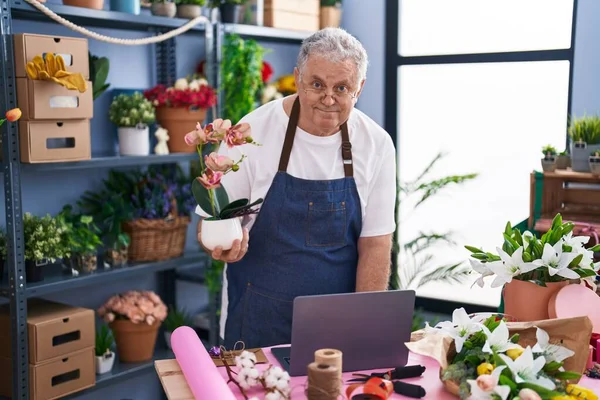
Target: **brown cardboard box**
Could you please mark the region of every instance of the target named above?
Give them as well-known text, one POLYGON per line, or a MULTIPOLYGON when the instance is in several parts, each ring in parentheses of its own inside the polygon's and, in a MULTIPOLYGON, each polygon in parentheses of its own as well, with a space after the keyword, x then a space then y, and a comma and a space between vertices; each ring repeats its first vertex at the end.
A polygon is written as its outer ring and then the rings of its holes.
POLYGON ((275 28, 308 31, 317 31, 319 28, 319 18, 320 4, 319 0, 265 0, 264 17, 264 25, 275 28))
MULTIPOLYGON (((68 305, 41 300, 30 300, 28 304, 28 318, 29 364, 37 364, 49 360, 62 357, 66 355, 77 351, 95 346, 95 325, 94 310, 74 307, 68 305)), ((0 357, 12 358, 11 345, 11 325, 8 305, 0 308, 0 357)))
MULTIPOLYGON (((91 387, 96 384, 95 369, 95 355, 94 348, 87 348, 40 364, 29 366, 29 392, 31 400, 47 400, 58 399, 91 387)), ((0 395, 10 397, 12 392, 12 364, 11 359, 0 357, 0 391, 0 395)))
POLYGON ((27 78, 17 78, 17 103, 22 112, 21 120, 52 120, 75 119, 91 119, 93 116, 93 92, 91 82, 87 82, 88 88, 84 93, 74 90, 70 90, 65 87, 49 81, 31 80, 27 78))
POLYGON ((90 120, 66 120, 64 121, 19 121, 19 127, 21 162, 26 163, 36 163, 59 162, 79 161, 91 159, 91 145, 90 120))
POLYGON ((17 77, 26 77, 26 63, 32 61, 35 56, 51 52, 57 55, 61 55, 65 62, 65 67, 68 72, 77 72, 82 74, 85 79, 89 79, 89 64, 88 43, 87 39, 81 38, 53 36, 23 33, 25 34, 14 34, 14 45, 15 67, 17 77))

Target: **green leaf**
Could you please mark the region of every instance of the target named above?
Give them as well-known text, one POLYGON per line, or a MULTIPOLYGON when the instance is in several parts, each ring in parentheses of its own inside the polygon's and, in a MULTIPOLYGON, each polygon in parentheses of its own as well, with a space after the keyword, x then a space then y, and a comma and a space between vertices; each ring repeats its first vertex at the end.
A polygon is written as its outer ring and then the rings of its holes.
POLYGON ((515 250, 521 247, 511 236, 505 233, 504 236, 505 240, 509 243, 511 244, 511 245, 515 250))
POLYGON ((543 370, 545 371, 543 372, 550 373, 556 371, 558 371, 561 366, 562 368, 563 363, 561 362, 552 361, 544 366, 543 370))
POLYGON ((571 380, 580 379, 582 375, 578 373, 569 371, 562 371, 555 374, 554 373, 554 377, 561 380, 571 380))
POLYGON ((228 210, 232 210, 237 208, 242 207, 247 205, 249 201, 248 199, 240 199, 234 201, 230 203, 222 209, 220 213, 220 217, 223 218, 223 214, 227 212, 228 210))
POLYGON ((522 257, 524 262, 531 262, 533 261, 533 257, 527 252, 523 252, 523 256, 522 257))
POLYGON ((588 250, 590 250, 594 252, 600 252, 600 244, 598 244, 593 247, 588 250))
MULTIPOLYGON (((511 390, 511 392, 517 390, 517 384, 508 376, 501 374, 499 378, 499 384, 509 386, 511 390)), ((507 368, 506 367, 503 371, 503 372, 507 370, 507 368)))
POLYGON ((225 219, 230 217, 234 214, 244 212, 249 210, 253 207, 263 202, 263 198, 259 198, 261 199, 258 199, 254 202, 253 203, 238 207, 229 209, 224 212, 221 212, 220 217, 221 219, 225 219))
POLYGON ((583 254, 580 254, 572 260, 568 267, 568 268, 572 268, 576 267, 581 263, 583 256, 583 254))
POLYGON ((596 276, 597 275, 596 272, 590 269, 576 268, 575 267, 574 271, 579 274, 581 278, 596 276))
POLYGON ((513 235, 514 239, 519 245, 519 246, 523 246, 524 243, 523 238, 519 230, 518 229, 514 229, 513 231, 513 235))
POLYGON ((512 233, 512 227, 510 222, 509 220, 505 226, 505 229, 504 234, 509 235, 512 233))
POLYGON ((518 389, 528 388, 531 389, 537 393, 543 398, 541 399, 548 399, 555 396, 560 396, 564 394, 551 390, 547 389, 541 386, 530 383, 524 382, 519 384, 518 385, 518 389))
POLYGON ((192 183, 192 193, 198 205, 208 214, 214 217, 218 217, 220 212, 220 207, 222 204, 224 205, 229 203, 227 194, 225 190, 222 186, 212 190, 214 195, 215 210, 213 212, 209 190, 208 190, 195 178, 192 183))
POLYGON ((553 219, 551 229, 553 230, 557 228, 562 225, 562 217, 560 213, 558 213, 553 219))
POLYGON ((475 247, 466 245, 465 248, 471 252, 474 253, 484 253, 483 250, 479 249, 475 247))

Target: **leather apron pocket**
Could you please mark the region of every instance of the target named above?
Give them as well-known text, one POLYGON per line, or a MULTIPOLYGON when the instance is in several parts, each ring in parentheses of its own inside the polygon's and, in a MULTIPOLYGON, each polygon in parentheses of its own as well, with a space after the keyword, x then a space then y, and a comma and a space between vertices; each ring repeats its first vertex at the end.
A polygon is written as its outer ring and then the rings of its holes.
POLYGON ((277 344, 289 344, 291 340, 291 331, 293 308, 293 301, 286 299, 284 295, 265 290, 248 283, 244 297, 242 324, 241 333, 242 339, 246 344, 246 348, 267 347, 277 344))
POLYGON ((336 246, 346 245, 347 214, 346 201, 338 202, 309 202, 308 207, 307 226, 306 245, 319 247, 336 246))

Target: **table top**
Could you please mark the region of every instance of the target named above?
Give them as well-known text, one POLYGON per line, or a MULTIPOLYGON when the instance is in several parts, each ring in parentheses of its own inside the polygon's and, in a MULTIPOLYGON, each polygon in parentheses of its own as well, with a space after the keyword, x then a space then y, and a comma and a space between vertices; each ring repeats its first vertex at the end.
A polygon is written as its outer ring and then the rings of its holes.
MULTIPOLYGON (((426 367, 425 373, 419 378, 404 379, 403 382, 418 384, 424 387, 426 391, 425 399, 450 400, 457 400, 454 396, 445 391, 442 383, 439 378, 439 364, 431 358, 410 353, 408 365, 422 365, 426 367)), ((155 361, 155 366, 165 392, 169 400, 194 400, 192 393, 178 364, 175 359, 155 361)), ((301 399, 306 398, 304 393, 306 382, 306 377, 291 377, 292 399, 301 399)), ((580 382, 582 386, 592 389, 596 393, 600 393, 600 380, 588 378, 584 376, 580 382)), ((264 352, 270 364, 279 366, 280 364, 272 353, 270 348, 265 348, 264 352)), ((248 392, 249 397, 257 395, 262 399, 260 387, 248 392)), ((229 384, 238 399, 244 398, 234 384, 229 384)), ((408 397, 396 394, 389 399, 408 399, 408 397)), ((224 378, 227 379, 226 369, 220 366, 219 370, 224 378)), ((344 382, 351 378, 352 373, 345 373, 343 376, 344 382)), ((265 369, 269 364, 259 364, 259 369, 265 369)))

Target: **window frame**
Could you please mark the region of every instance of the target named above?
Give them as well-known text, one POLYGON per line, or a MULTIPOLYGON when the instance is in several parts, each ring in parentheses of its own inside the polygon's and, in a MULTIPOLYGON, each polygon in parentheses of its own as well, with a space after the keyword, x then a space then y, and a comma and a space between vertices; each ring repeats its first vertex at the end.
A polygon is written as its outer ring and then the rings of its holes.
MULTIPOLYGON (((537 50, 465 54, 454 54, 415 56, 403 56, 399 54, 399 32, 400 24, 399 17, 400 0, 385 0, 385 30, 386 34, 385 47, 385 62, 384 127, 391 137, 395 147, 397 148, 399 135, 398 128, 398 106, 399 102, 398 79, 398 68, 407 65, 427 65, 518 62, 545 61, 569 61, 568 93, 567 106, 568 116, 572 115, 572 104, 574 61, 576 38, 576 28, 578 5, 578 0, 573 0, 573 7, 570 49, 537 50)), ((452 310, 459 307, 464 307, 469 310, 488 311, 492 312, 497 311, 495 308, 475 303, 464 303, 431 298, 417 297, 417 306, 431 312, 441 312, 445 314, 451 314, 452 310)), ((565 141, 567 148, 571 144, 567 133, 568 122, 565 128, 565 141)))

